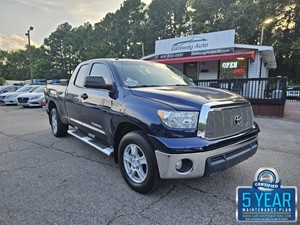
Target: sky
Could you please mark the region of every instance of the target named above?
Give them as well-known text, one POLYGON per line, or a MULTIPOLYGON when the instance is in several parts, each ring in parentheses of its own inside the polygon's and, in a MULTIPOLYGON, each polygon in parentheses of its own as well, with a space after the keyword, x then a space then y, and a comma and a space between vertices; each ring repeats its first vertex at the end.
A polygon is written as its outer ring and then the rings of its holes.
MULTIPOLYGON (((30 33, 31 43, 37 46, 43 45, 43 40, 56 30, 57 26, 67 21, 73 27, 77 27, 84 24, 86 22, 93 24, 100 21, 108 12, 114 12, 119 8, 123 1, 124 0, 0 0, 0 49, 5 50, 9 50, 24 49, 28 42, 26 34, 31 25, 34 29, 30 33)), ((148 5, 150 4, 151 0, 141 0, 148 5)))

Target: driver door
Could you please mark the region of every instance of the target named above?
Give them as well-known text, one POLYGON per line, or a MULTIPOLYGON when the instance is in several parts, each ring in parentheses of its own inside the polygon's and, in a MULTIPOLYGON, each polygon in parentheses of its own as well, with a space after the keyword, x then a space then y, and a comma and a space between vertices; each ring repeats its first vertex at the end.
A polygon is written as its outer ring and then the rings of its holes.
MULTIPOLYGON (((84 87, 82 90, 82 95, 86 95, 86 99, 82 99, 82 118, 83 124, 88 132, 94 135, 98 138, 103 142, 109 144, 108 142, 110 134, 111 108, 114 100, 111 96, 111 91, 106 89, 88 88, 84 87)), ((104 78, 105 84, 112 84, 113 82, 112 76, 110 68, 107 64, 100 62, 93 63, 90 71, 89 76, 100 76, 104 78)))

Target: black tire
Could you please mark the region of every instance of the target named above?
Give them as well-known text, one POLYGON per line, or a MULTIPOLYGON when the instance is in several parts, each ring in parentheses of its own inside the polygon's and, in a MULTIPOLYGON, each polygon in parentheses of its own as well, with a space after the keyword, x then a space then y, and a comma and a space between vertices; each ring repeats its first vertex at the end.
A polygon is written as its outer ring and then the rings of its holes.
POLYGON ((68 126, 67 124, 63 124, 60 119, 59 115, 56 108, 53 108, 50 113, 50 122, 53 135, 57 137, 63 137, 67 135, 68 126))
POLYGON ((127 134, 123 137, 120 143, 118 151, 118 155, 121 173, 126 182, 131 188, 137 192, 144 194, 151 192, 156 186, 159 180, 160 180, 158 170, 157 164, 153 148, 151 146, 148 142, 144 134, 140 131, 135 131, 127 134), (133 149, 136 148, 136 152, 139 157, 133 157, 133 149), (128 169, 134 172, 133 178, 130 178, 128 169), (124 159, 124 154, 128 155, 126 159, 130 156, 132 161, 124 159), (142 156, 145 156, 146 164, 142 163, 145 161, 142 156), (131 168, 136 167, 133 169, 131 168))

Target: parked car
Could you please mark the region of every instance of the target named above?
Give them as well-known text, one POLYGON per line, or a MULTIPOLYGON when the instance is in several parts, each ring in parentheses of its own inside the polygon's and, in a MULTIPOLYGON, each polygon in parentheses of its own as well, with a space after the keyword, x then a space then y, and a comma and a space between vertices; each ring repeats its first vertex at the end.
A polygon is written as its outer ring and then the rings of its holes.
POLYGON ((39 87, 33 91, 29 93, 20 94, 17 98, 18 104, 19 105, 25 107, 38 107, 42 106, 42 98, 44 98, 44 90, 45 86, 41 86, 39 87))
POLYGON ((14 92, 10 92, 4 93, 0 95, 0 104, 3 103, 6 105, 16 105, 18 104, 17 99, 17 97, 23 93, 30 92, 31 92, 41 86, 39 85, 26 85, 21 88, 17 90, 14 92))
POLYGON ((0 94, 6 93, 9 92, 13 92, 20 88, 22 86, 10 85, 8 86, 0 86, 0 94))
POLYGON ((52 80, 48 80, 47 83, 50 84, 54 84, 66 86, 67 85, 69 80, 67 79, 54 79, 52 80))
POLYGON ((288 87, 287 90, 287 94, 286 98, 289 99, 295 99, 300 100, 300 86, 295 86, 293 87, 288 87))
POLYGON ((258 148, 258 139, 259 127, 254 121, 252 110, 250 102, 235 93, 213 88, 195 86, 187 77, 177 70, 162 64, 137 60, 119 59, 96 59, 83 62, 76 67, 67 86, 53 85, 47 85, 47 111, 53 135, 60 137, 69 134, 90 145, 107 155, 114 157, 116 163, 120 163, 120 171, 127 184, 134 190, 141 193, 147 193, 155 187, 159 179, 190 178, 208 176, 242 162, 255 154, 258 148))

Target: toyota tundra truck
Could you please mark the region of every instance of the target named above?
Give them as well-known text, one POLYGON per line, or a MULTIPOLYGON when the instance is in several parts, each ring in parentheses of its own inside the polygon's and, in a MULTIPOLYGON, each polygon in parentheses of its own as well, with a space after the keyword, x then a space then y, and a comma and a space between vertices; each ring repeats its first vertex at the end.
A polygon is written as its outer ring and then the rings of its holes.
POLYGON ((250 102, 232 92, 213 88, 196 86, 189 78, 174 68, 167 65, 147 61, 124 59, 93 59, 79 64, 74 71, 67 86, 53 85, 48 85, 45 91, 47 102, 46 108, 53 134, 57 137, 62 137, 69 134, 92 146, 107 155, 113 157, 115 162, 119 164, 121 173, 127 184, 134 190, 140 193, 147 193, 154 189, 160 179, 173 179, 192 178, 208 176, 233 166, 247 159, 256 153, 258 146, 258 139, 259 127, 253 120, 252 108, 250 102))

